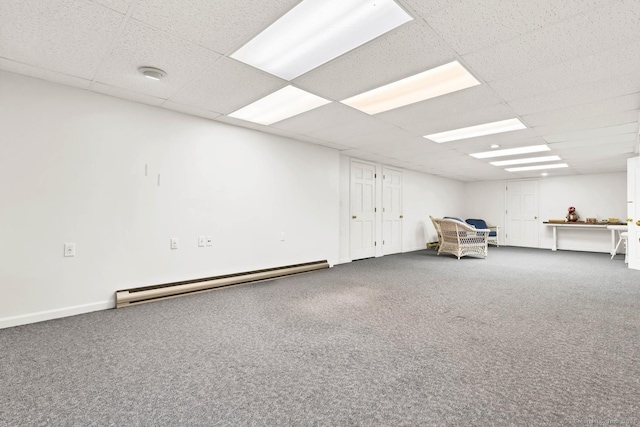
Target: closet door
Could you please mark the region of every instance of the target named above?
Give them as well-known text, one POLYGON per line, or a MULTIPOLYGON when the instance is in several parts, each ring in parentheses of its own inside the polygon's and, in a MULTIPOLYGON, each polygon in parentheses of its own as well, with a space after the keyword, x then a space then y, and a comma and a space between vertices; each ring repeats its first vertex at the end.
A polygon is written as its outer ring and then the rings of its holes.
POLYGON ((402 192, 403 176, 401 171, 386 167, 383 167, 383 189, 382 226, 383 234, 382 249, 384 255, 402 252, 402 225, 403 221, 402 204, 402 192))
POLYGON ((350 232, 350 256, 352 260, 374 257, 377 243, 375 238, 376 236, 376 169, 375 165, 359 161, 351 160, 350 183, 350 209, 351 213, 350 232))
POLYGON ((505 189, 506 195, 506 224, 505 241, 507 246, 539 247, 538 190, 538 180, 519 180, 515 181, 508 181, 505 189))

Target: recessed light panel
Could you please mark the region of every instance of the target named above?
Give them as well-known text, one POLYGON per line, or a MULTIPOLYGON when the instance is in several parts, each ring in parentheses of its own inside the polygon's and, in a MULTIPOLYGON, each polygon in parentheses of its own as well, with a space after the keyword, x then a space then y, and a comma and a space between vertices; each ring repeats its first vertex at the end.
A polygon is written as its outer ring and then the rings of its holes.
POLYGON ((505 170, 511 172, 516 172, 536 170, 552 169, 569 167, 568 166, 568 164, 564 163, 560 163, 556 164, 542 165, 530 166, 510 168, 506 168, 505 170))
POLYGON ((484 158, 501 157, 505 156, 514 155, 533 153, 537 152, 550 151, 550 148, 546 145, 542 145, 528 146, 509 149, 498 150, 492 151, 482 152, 470 154, 472 157, 480 159, 484 158))
POLYGON ((465 68, 456 61, 449 63, 386 85, 352 97, 341 102, 371 115, 386 111, 471 87, 481 84, 465 68))
POLYGON ((302 113, 332 102, 292 86, 287 86, 230 114, 227 116, 265 125, 268 125, 302 113))
POLYGON ((536 163, 545 162, 558 161, 562 159, 558 156, 545 156, 541 157, 536 157, 516 159, 510 160, 490 162, 491 165, 498 166, 504 166, 521 164, 536 163))
POLYGON ((524 129, 527 128, 518 118, 511 119, 477 125, 423 136, 426 138, 438 143, 442 143, 451 141, 464 139, 512 131, 524 129))
POLYGON ((413 19, 408 13, 392 0, 304 0, 230 56, 235 59, 287 80, 291 80, 413 19))

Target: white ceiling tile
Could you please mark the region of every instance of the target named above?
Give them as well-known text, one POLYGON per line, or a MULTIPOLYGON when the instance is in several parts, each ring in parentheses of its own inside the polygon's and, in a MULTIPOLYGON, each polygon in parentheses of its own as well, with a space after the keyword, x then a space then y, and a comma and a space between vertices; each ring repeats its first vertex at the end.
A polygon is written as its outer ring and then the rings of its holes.
POLYGON ((334 102, 273 124, 272 127, 302 134, 315 134, 323 130, 346 125, 353 122, 361 120, 369 116, 362 112, 346 106, 340 103, 334 102))
POLYGON ((297 86, 328 99, 343 100, 360 93, 447 63, 455 59, 453 54, 438 36, 422 21, 414 20, 328 63, 293 80, 297 86))
POLYGON ((640 68, 640 43, 631 43, 605 52, 576 59, 489 83, 489 84, 501 97, 507 101, 536 96, 542 93, 550 93, 579 85, 615 78, 616 76, 629 74, 640 68))
POLYGON ((604 100, 608 100, 609 98, 631 94, 638 94, 640 91, 640 73, 634 72, 610 78, 601 79, 601 80, 580 85, 572 86, 566 89, 556 91, 519 99, 507 103, 520 115, 544 112, 549 112, 560 108, 580 105, 581 104, 604 100))
POLYGON ((92 79, 102 59, 107 52, 111 41, 124 18, 124 15, 92 2, 67 0, 3 0, 0 6, 0 57, 56 72, 87 79, 92 79))
POLYGON ((387 130, 393 128, 394 126, 375 119, 375 118, 366 115, 359 119, 343 125, 333 127, 310 133, 308 135, 313 137, 343 144, 347 140, 361 134, 387 130))
POLYGON ((637 134, 638 128, 638 123, 636 122, 606 127, 599 127, 590 129, 586 129, 563 133, 545 135, 544 138, 547 142, 552 143, 565 142, 575 140, 588 139, 593 139, 601 137, 610 137, 618 135, 631 134, 629 133, 637 134))
POLYGON ((200 108, 189 105, 180 104, 175 102, 170 101, 166 101, 160 105, 164 108, 175 111, 203 118, 214 119, 220 116, 220 114, 213 112, 200 108))
POLYGON ((191 0, 187 2, 159 0, 138 1, 131 17, 154 27, 213 50, 221 54, 229 54, 233 52, 291 9, 300 1, 296 0, 277 0, 263 1, 241 0, 227 1, 191 0))
POLYGON ((112 96, 137 102, 155 106, 161 105, 164 101, 164 99, 143 94, 124 89, 111 86, 96 82, 93 82, 90 87, 92 91, 112 96))
POLYGON ((343 140, 342 144, 353 148, 366 147, 378 144, 386 144, 391 147, 398 146, 399 143, 409 142, 418 143, 421 138, 411 134, 399 128, 394 127, 384 130, 360 134, 354 137, 343 140))
MULTIPOLYGON (((589 134, 585 135, 564 135, 564 138, 561 134, 557 137, 557 141, 550 142, 549 146, 552 150, 555 153, 565 149, 585 149, 589 147, 600 146, 606 146, 612 144, 626 144, 631 147, 636 142, 637 134, 636 132, 629 132, 627 133, 617 133, 601 135, 593 135, 589 134)), ((600 147, 604 149, 599 153, 603 153, 606 151, 606 147, 600 147)), ((623 129, 615 129, 618 131, 625 130, 623 129)))
POLYGON ((226 57, 221 57, 203 73, 169 99, 179 103, 192 105, 200 108, 225 114, 231 113, 286 86, 287 82, 274 76, 226 57))
POLYGON ((441 117, 445 117, 494 106, 502 103, 501 99, 496 95, 492 89, 485 85, 480 85, 403 107, 377 114, 376 117, 384 121, 400 126, 410 125, 418 122, 439 120, 441 117))
MULTIPOLYGON (((549 135, 555 135, 574 132, 582 132, 588 135, 600 129, 607 129, 621 125, 631 124, 637 128, 638 110, 630 110, 619 112, 572 120, 563 121, 546 125, 535 127, 535 131, 541 136, 546 138, 549 135)), ((625 126, 624 129, 628 128, 625 126)))
POLYGON ((426 21, 433 28, 460 54, 465 54, 489 46, 513 39, 519 36, 526 34, 609 2, 598 0, 566 0, 558 2, 550 2, 546 0, 522 0, 503 2, 488 2, 484 0, 475 0, 456 3, 440 12, 425 17, 426 21))
POLYGON ((427 1, 421 0, 395 0, 401 4, 411 13, 415 16, 425 19, 430 16, 448 7, 462 2, 462 0, 431 0, 427 1))
MULTIPOLYGON (((538 69, 585 56, 593 55, 609 48, 640 40, 640 33, 637 29, 639 16, 622 3, 617 2, 602 8, 598 8, 590 12, 522 36, 490 48, 463 56, 464 61, 487 81, 492 81, 532 70, 538 69), (563 43, 558 43, 558 39, 563 39, 563 43)), ((566 2, 558 2, 563 8, 566 2)))
POLYGON ((214 63, 220 56, 213 52, 202 47, 135 21, 129 20, 123 32, 114 45, 112 51, 106 58, 95 78, 98 82, 148 95, 166 99, 168 98, 214 63), (160 68, 168 75, 158 82, 145 78, 137 69, 142 66, 150 66, 160 68))
POLYGON ((94 2, 123 14, 127 12, 131 2, 130 0, 93 0, 94 2))
POLYGON ((436 133, 496 121, 514 118, 515 114, 510 107, 503 103, 472 110, 459 112, 456 114, 441 114, 435 117, 426 117, 418 122, 402 126, 402 128, 417 135, 423 135, 436 133))
POLYGON ((88 89, 91 82, 90 80, 80 78, 33 66, 1 58, 0 59, 0 70, 3 70, 14 73, 28 76, 36 78, 79 88, 88 89))
POLYGON ((599 101, 541 112, 522 116, 522 119, 530 126, 535 127, 558 123, 568 122, 583 118, 593 117, 633 110, 637 112, 640 108, 640 93, 625 95, 599 101))

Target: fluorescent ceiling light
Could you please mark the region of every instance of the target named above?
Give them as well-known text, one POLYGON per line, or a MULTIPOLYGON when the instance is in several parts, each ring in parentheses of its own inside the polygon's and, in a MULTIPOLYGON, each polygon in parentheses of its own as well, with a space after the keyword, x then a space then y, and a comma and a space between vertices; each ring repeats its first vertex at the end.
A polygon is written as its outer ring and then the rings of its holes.
POLYGON ((490 162, 491 165, 498 166, 504 166, 521 164, 534 163, 553 161, 558 161, 562 159, 558 156, 545 156, 541 157, 536 157, 516 159, 510 160, 490 162))
POLYGON ((556 164, 542 165, 530 166, 510 168, 506 168, 505 170, 511 172, 515 172, 535 170, 552 169, 568 167, 568 164, 564 163, 560 163, 556 164))
POLYGON ((230 56, 235 59, 287 80, 291 80, 413 19, 408 13, 392 0, 378 0, 374 2, 369 0, 304 0, 230 56))
POLYGON ((332 102, 328 100, 312 94, 292 86, 287 86, 230 114, 227 116, 265 125, 268 125, 302 113, 332 102))
POLYGON ((518 118, 511 119, 477 125, 423 136, 435 142, 440 143, 463 139, 494 134, 523 129, 527 128, 518 118))
POLYGON ((465 68, 456 61, 449 63, 366 92, 347 99, 340 102, 372 115, 386 111, 471 87, 481 84, 465 68))
POLYGON ((531 153, 546 151, 550 151, 550 149, 547 145, 539 145, 522 147, 492 151, 482 152, 470 154, 470 156, 480 159, 485 158, 498 157, 531 153))

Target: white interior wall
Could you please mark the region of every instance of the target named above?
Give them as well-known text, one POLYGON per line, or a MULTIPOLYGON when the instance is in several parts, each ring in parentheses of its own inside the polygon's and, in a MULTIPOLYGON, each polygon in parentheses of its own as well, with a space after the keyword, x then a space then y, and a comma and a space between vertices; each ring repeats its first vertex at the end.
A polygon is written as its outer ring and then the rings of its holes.
MULTIPOLYGON (((622 221, 626 221, 627 197, 626 172, 550 177, 539 178, 539 221, 540 247, 551 249, 552 245, 552 229, 542 223, 551 219, 564 219, 569 206, 575 206, 581 220, 590 217, 601 219, 616 217, 622 221)), ((501 226, 504 233, 505 209, 505 197, 504 188, 507 181, 485 181, 465 184, 465 202, 464 218, 476 217, 501 226)), ((558 249, 582 251, 609 252, 611 248, 610 232, 606 231, 563 229, 559 231, 558 249)))
POLYGON ((339 156, 336 150, 236 127, 5 72, 0 72, 0 127, 2 131, 0 166, 0 249, 1 269, 0 328, 111 307, 115 290, 326 259, 332 264, 338 262, 339 156), (63 258, 63 243, 76 243, 76 257, 63 258), (213 247, 198 247, 198 235, 213 236, 213 247), (171 237, 179 238, 179 250, 170 250, 171 237))

